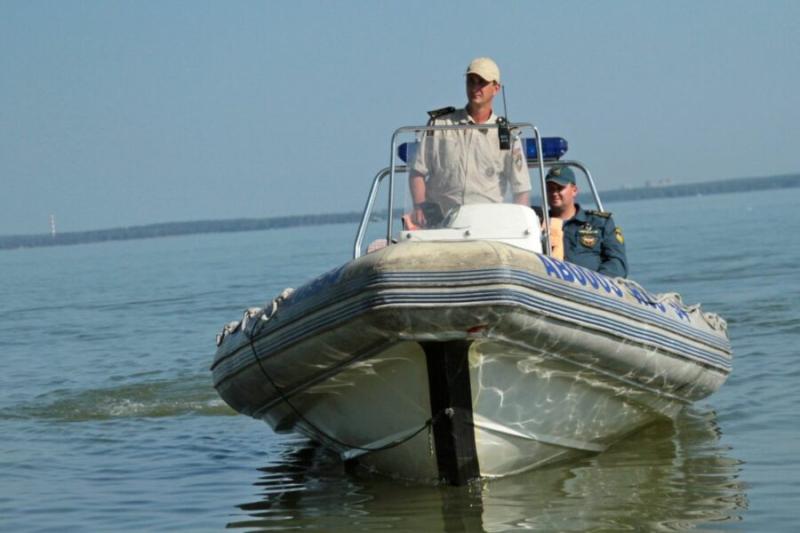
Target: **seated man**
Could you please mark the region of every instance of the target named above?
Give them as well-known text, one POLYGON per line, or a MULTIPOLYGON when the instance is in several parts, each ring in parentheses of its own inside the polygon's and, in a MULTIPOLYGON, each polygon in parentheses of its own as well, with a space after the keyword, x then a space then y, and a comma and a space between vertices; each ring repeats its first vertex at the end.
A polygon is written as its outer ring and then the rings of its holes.
POLYGON ((612 277, 626 277, 628 273, 627 261, 622 230, 616 226, 609 212, 584 210, 574 201, 578 191, 573 170, 566 166, 556 166, 551 168, 546 177, 546 186, 551 218, 557 218, 563 220, 563 243, 565 260, 612 277))
MULTIPOLYGON (((428 132, 423 137, 414 159, 410 162, 409 182, 414 208, 412 220, 417 226, 435 225, 438 221, 429 219, 436 210, 443 215, 453 208, 464 204, 502 202, 509 187, 515 203, 529 205, 530 180, 520 138, 514 138, 509 149, 501 150, 497 128, 465 130, 428 132)), ((500 90, 500 74, 497 66, 490 58, 479 58, 471 61, 466 73, 466 90, 468 101, 466 108, 457 110, 450 108, 432 112, 429 125, 494 124, 499 122, 492 109, 493 98, 500 90)))

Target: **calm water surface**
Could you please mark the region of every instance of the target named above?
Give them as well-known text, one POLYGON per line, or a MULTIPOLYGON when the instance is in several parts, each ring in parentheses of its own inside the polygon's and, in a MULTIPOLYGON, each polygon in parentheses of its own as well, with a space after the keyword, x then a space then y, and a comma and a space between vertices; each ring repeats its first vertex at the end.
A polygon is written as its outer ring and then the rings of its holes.
POLYGON ((676 291, 727 318, 735 353, 733 375, 718 393, 688 409, 676 421, 654 424, 599 455, 522 475, 462 488, 417 485, 351 471, 298 435, 275 435, 264 423, 233 414, 213 392, 208 370, 214 351, 213 337, 225 322, 238 318, 245 307, 261 304, 279 293, 347 260, 355 228, 346 225, 0 252, 0 343, 3 365, 0 387, 0 531, 217 531, 227 528, 250 530, 433 531, 605 531, 638 530, 795 531, 800 517, 800 310, 800 236, 800 189, 610 205, 625 231, 633 277, 654 292, 676 291))

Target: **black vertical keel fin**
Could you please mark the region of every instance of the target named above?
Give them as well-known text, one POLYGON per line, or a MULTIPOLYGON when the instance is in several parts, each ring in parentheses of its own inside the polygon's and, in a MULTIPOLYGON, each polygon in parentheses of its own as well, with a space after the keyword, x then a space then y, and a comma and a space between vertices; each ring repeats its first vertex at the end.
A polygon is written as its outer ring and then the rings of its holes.
POLYGON ((480 476, 480 472, 475 442, 468 354, 471 341, 456 340, 441 342, 426 342, 420 343, 426 355, 435 448, 440 479, 452 485, 463 485, 480 476))

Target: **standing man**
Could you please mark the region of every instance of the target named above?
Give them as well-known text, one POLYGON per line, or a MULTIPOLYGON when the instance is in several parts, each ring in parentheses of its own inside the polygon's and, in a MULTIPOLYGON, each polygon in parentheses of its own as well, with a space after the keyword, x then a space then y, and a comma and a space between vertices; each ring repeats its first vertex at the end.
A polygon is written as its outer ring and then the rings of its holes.
POLYGON ((609 212, 584 210, 574 201, 578 193, 574 171, 566 166, 556 166, 551 168, 546 177, 546 188, 551 217, 560 218, 563 222, 564 259, 570 262, 612 277, 626 277, 628 272, 627 261, 622 230, 616 226, 609 212))
MULTIPOLYGON (((497 127, 491 128, 427 132, 422 139, 416 155, 410 165, 409 182, 414 207, 413 222, 422 227, 436 224, 438 220, 429 220, 434 212, 445 214, 452 208, 471 203, 501 203, 509 188, 514 202, 527 206, 529 201, 530 181, 521 141, 517 135, 512 140, 510 147, 501 150, 497 127)), ((488 58, 477 58, 470 63, 466 71, 466 93, 469 103, 462 109, 447 108, 430 112, 430 125, 498 124, 498 117, 494 114, 492 106, 493 99, 501 89, 499 69, 493 60, 488 58)))

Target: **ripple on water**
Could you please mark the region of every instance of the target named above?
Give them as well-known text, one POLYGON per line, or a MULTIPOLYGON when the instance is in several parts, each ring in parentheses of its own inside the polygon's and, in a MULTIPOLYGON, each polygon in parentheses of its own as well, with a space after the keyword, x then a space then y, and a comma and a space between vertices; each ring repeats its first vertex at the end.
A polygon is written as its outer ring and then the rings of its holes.
POLYGON ((122 418, 151 417, 170 417, 186 415, 217 416, 230 416, 236 414, 216 393, 206 376, 193 378, 151 381, 141 381, 104 388, 81 390, 56 390, 38 396, 32 402, 0 410, 0 419, 37 419, 53 421, 76 422, 122 418))

